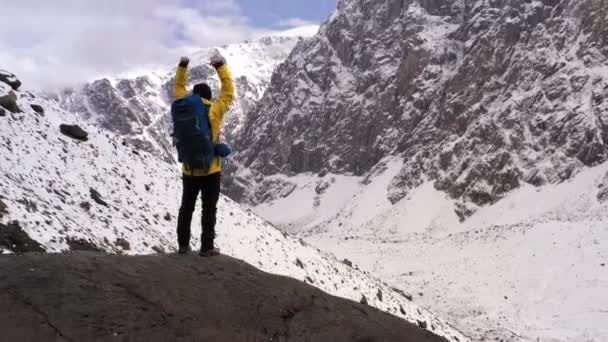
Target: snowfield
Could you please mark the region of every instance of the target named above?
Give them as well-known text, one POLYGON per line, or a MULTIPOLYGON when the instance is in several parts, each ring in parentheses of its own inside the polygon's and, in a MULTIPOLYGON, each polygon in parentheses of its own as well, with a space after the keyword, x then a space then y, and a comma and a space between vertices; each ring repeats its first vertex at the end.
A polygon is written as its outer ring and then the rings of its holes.
POLYGON ((608 341, 608 266, 608 199, 604 192, 608 186, 608 163, 583 171, 569 182, 537 188, 529 185, 514 191, 496 204, 482 208, 462 224, 454 211, 457 204, 428 182, 415 189, 407 198, 393 205, 386 199, 390 180, 399 169, 400 162, 388 157, 368 184, 364 178, 329 175, 324 177, 300 176, 291 181, 299 185, 288 197, 256 207, 254 211, 287 231, 301 236, 320 249, 330 251, 340 258, 349 258, 366 270, 378 274, 392 286, 414 290, 414 301, 455 320, 458 327, 477 340, 505 339, 511 341, 608 341), (330 184, 321 195, 315 191, 319 184, 330 184), (287 210, 296 207, 302 210, 287 210))
MULTIPOLYGON (((47 252, 59 252, 87 247, 98 248, 110 253, 133 254, 170 253, 176 250, 176 217, 181 193, 180 174, 178 168, 165 163, 157 156, 136 149, 126 141, 87 123, 76 114, 60 109, 57 103, 25 91, 15 91, 18 106, 24 111, 0 116, 0 199, 7 209, 0 217, 2 228, 15 220, 27 235, 42 245, 47 252), (78 141, 61 134, 59 128, 60 124, 77 124, 89 133, 87 142, 78 141), (35 112, 31 105, 40 105, 45 113, 35 112)), ((243 260, 265 271, 288 276, 304 281, 334 295, 360 301, 364 300, 369 304, 420 325, 453 341, 469 341, 469 339, 448 324, 409 300, 406 292, 394 289, 355 266, 350 266, 310 246, 298 239, 282 233, 265 221, 226 197, 222 197, 219 204, 218 223, 218 244, 224 253, 243 260)), ((193 222, 193 247, 198 248, 200 231, 199 220, 193 222)), ((18 246, 1 246, 3 255, 18 246)), ((10 89, 2 87, 2 91, 8 93, 10 89)), ((193 217, 201 217, 198 211, 193 217)))

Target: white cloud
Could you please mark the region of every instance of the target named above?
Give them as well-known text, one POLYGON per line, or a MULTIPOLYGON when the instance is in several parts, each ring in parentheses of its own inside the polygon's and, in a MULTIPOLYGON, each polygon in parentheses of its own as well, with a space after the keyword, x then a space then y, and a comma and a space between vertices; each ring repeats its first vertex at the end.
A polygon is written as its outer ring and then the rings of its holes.
POLYGON ((317 23, 299 18, 287 18, 289 19, 284 19, 279 21, 277 24, 278 26, 285 27, 293 28, 298 27, 311 26, 318 25, 318 23, 317 23))
MULTIPOLYGON (((194 46, 205 47, 232 43, 280 33, 256 27, 242 14, 236 0, 106 0, 102 1, 58 0, 49 1, 35 0, 0 0, 3 21, 0 27, 0 67, 17 74, 28 88, 39 89, 52 89, 108 75, 114 75, 145 66, 170 63, 182 53, 194 46)), ((292 28, 309 22, 288 19, 283 26, 292 28)), ((300 33, 308 35, 316 29, 309 27, 300 33)), ((297 35, 297 31, 289 30, 284 34, 297 35)))
POLYGON ((298 37, 305 37, 305 38, 314 36, 319 30, 319 25, 308 25, 302 26, 294 27, 290 29, 282 31, 274 32, 265 35, 273 36, 277 36, 298 37))

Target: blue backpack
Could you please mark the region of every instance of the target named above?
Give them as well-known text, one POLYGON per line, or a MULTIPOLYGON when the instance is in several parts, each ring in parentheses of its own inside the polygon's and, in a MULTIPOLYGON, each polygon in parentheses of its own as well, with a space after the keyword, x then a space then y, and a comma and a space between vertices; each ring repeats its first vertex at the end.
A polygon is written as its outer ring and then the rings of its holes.
POLYGON ((210 108, 202 102, 201 97, 197 95, 192 95, 177 100, 171 105, 171 110, 174 132, 173 134, 178 153, 178 160, 186 165, 191 169, 196 169, 209 170, 214 159, 215 153, 215 145, 213 141, 210 123, 208 116, 210 108))

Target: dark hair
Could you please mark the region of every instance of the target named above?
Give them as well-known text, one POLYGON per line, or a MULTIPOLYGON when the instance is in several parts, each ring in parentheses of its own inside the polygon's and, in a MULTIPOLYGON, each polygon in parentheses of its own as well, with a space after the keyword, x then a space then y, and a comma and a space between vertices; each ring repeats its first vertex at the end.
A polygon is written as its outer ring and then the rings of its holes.
POLYGON ((210 88, 207 84, 203 83, 199 83, 201 84, 196 84, 193 89, 193 93, 205 99, 210 100, 211 100, 212 96, 212 93, 210 88))

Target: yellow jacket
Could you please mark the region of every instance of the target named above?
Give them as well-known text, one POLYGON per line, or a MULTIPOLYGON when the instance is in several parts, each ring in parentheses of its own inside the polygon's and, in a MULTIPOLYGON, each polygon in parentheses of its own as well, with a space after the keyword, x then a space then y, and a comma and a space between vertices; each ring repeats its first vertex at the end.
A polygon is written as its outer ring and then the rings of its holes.
MULTIPOLYGON (((217 69, 221 84, 221 89, 219 98, 214 102, 202 99, 204 104, 210 106, 209 115, 209 119, 214 142, 217 144, 219 141, 221 126, 222 128, 225 113, 227 112, 233 100, 235 93, 231 75, 225 64, 217 69)), ((187 90, 188 80, 187 68, 178 66, 176 73, 174 89, 175 100, 191 95, 187 90)), ((200 169, 190 169, 187 165, 183 164, 182 169, 183 174, 189 176, 205 176, 217 173, 221 171, 220 157, 216 157, 207 173, 200 169)))

